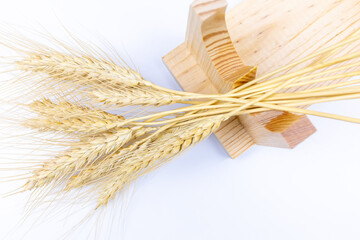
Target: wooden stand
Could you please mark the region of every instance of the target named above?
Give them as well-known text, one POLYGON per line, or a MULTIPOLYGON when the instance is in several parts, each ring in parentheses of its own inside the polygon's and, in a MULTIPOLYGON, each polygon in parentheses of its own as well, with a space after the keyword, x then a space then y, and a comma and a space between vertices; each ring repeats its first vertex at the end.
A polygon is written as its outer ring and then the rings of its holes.
MULTIPOLYGON (((225 93, 246 82, 289 63, 322 47, 337 42, 359 27, 360 7, 357 0, 332 1, 328 0, 291 0, 287 1, 275 0, 245 0, 225 15, 227 4, 225 0, 195 0, 190 9, 187 33, 185 42, 164 57, 164 62, 185 91, 203 93, 225 93)), ((261 113, 237 116, 223 123, 216 135, 231 157, 235 158, 255 144, 275 147, 292 148, 302 142, 316 131, 314 127, 306 116, 278 111, 269 111, 261 113)))

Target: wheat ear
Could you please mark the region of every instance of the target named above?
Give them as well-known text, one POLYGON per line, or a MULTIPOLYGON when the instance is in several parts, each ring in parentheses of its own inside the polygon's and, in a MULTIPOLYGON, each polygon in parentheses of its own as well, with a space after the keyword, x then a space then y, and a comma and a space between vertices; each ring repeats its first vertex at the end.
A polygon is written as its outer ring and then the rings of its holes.
POLYGON ((125 189, 130 184, 140 176, 153 170, 171 159, 189 147, 201 141, 207 137, 219 127, 221 122, 224 120, 223 116, 221 116, 210 119, 203 120, 179 127, 175 126, 166 130, 154 138, 150 139, 142 144, 135 150, 125 156, 113 155, 118 165, 108 169, 109 176, 104 178, 104 183, 100 182, 102 189, 98 201, 98 206, 106 205, 111 198, 117 193, 125 189))
POLYGON ((71 133, 76 132, 92 134, 109 130, 120 126, 124 119, 122 116, 111 114, 102 110, 83 106, 69 102, 63 101, 56 103, 48 99, 35 101, 28 105, 31 110, 40 116, 27 120, 24 124, 26 126, 43 131, 59 131, 71 133))
POLYGON ((33 176, 24 187, 26 190, 42 187, 50 182, 56 181, 60 182, 64 179, 75 174, 82 169, 104 158, 104 157, 112 154, 131 140, 141 136, 142 135, 148 132, 141 127, 135 127, 133 128, 121 128, 98 134, 92 137, 83 138, 78 142, 74 144, 71 148, 55 158, 44 163, 41 168, 34 171, 33 176))
POLYGON ((193 94, 185 93, 167 89, 158 86, 146 80, 138 73, 132 69, 120 66, 111 61, 104 60, 100 60, 85 53, 80 54, 77 56, 66 54, 53 50, 42 49, 37 53, 26 54, 21 60, 14 62, 18 69, 38 78, 39 82, 37 86, 41 94, 59 92, 69 95, 85 96, 95 101, 107 104, 138 105, 146 102, 146 100, 151 100, 150 104, 154 104, 159 105, 160 103, 169 104, 187 101, 193 94))

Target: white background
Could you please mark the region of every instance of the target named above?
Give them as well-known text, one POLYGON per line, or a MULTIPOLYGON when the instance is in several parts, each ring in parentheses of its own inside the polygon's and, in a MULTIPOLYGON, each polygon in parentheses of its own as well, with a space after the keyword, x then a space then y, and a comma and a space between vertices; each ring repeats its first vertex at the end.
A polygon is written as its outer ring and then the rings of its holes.
MULTIPOLYGON (((158 240, 191 240, 240 239, 244 240, 267 239, 281 240, 296 239, 360 239, 360 148, 359 143, 360 129, 358 125, 314 117, 310 117, 317 129, 317 133, 293 150, 271 148, 256 146, 235 160, 231 160, 213 135, 177 159, 139 181, 132 195, 128 197, 125 211, 111 210, 113 215, 121 215, 123 222, 109 226, 120 230, 108 237, 101 233, 97 239, 158 240)), ((146 79, 166 87, 180 89, 160 58, 184 41, 188 10, 191 0, 174 1, 164 0, 135 0, 131 1, 117 0, 58 0, 3 0, 0 9, 0 18, 2 22, 15 23, 37 29, 41 26, 48 30, 61 36, 65 34, 59 21, 73 32, 81 36, 97 36, 110 42, 127 60, 129 55, 146 79)), ((80 217, 67 214, 65 220, 61 211, 49 219, 41 219, 33 225, 33 219, 21 224, 16 231, 15 226, 21 220, 26 199, 26 193, 12 197, 0 199, 0 239, 7 234, 7 239, 31 239, 41 240, 57 239, 64 235, 65 223, 71 225, 80 220, 80 217), (33 229, 24 236, 25 229, 33 229)), ((351 116, 360 117, 360 100, 314 105, 312 109, 351 116)), ((88 239, 86 232, 93 230, 94 226, 84 224, 83 231, 70 239, 88 239)), ((1 193, 13 189, 14 185, 8 183, 0 185, 1 193)), ((240 0, 229 0, 229 7, 235 6, 240 0)), ((75 205, 71 210, 77 210, 82 207, 75 205)))

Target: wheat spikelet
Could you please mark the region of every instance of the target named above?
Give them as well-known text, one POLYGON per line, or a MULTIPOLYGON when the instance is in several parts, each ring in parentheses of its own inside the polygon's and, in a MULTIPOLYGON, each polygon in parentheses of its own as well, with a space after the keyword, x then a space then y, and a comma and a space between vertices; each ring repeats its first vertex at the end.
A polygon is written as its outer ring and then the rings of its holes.
POLYGON ((84 54, 77 56, 62 53, 54 50, 50 51, 43 50, 43 53, 32 53, 26 56, 21 60, 15 62, 18 69, 24 71, 29 72, 46 74, 52 77, 59 82, 63 81, 67 82, 69 81, 78 84, 82 87, 95 84, 105 84, 109 86, 119 84, 123 84, 129 86, 145 85, 146 86, 153 86, 152 83, 143 79, 140 74, 133 70, 125 68, 104 59, 100 60, 90 55, 84 54))
POLYGON ((28 105, 32 111, 39 114, 39 116, 28 120, 23 124, 26 126, 43 131, 60 131, 72 133, 74 132, 91 133, 91 134, 109 130, 113 128, 119 127, 124 119, 122 116, 111 114, 99 109, 90 108, 69 102, 62 101, 58 103, 55 103, 49 99, 34 101, 34 102, 28 105))
POLYGON ((149 87, 129 87, 125 89, 119 89, 116 91, 113 89, 93 90, 89 95, 89 97, 97 102, 102 103, 105 105, 120 107, 126 106, 143 105, 153 105, 157 106, 170 105, 184 100, 184 97, 171 93, 163 91, 155 90, 149 87))

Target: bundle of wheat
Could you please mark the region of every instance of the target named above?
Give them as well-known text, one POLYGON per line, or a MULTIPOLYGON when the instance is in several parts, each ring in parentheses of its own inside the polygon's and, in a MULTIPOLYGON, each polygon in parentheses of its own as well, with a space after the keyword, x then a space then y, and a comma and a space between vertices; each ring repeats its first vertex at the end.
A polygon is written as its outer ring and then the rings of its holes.
POLYGON ((28 180, 21 190, 46 191, 57 189, 63 195, 74 189, 90 186, 97 201, 97 208, 108 204, 109 200, 124 190, 139 177, 157 168, 190 147, 203 140, 216 130, 222 122, 235 115, 261 112, 269 110, 278 110, 330 118, 356 123, 360 123, 360 119, 308 110, 302 107, 311 104, 339 100, 360 98, 360 87, 356 86, 360 80, 351 80, 339 83, 333 83, 324 87, 315 87, 309 90, 301 90, 300 86, 357 76, 360 72, 352 70, 359 65, 360 51, 340 56, 335 56, 339 50, 357 42, 360 38, 359 32, 355 32, 342 41, 252 81, 237 81, 243 83, 227 94, 209 95, 175 91, 158 86, 146 80, 138 73, 128 67, 119 65, 98 50, 89 47, 86 51, 75 50, 57 42, 65 51, 56 50, 46 46, 12 36, 2 44, 16 51, 18 56, 10 65, 22 73, 12 82, 13 89, 9 89, 7 97, 14 92, 23 91, 23 98, 19 98, 20 105, 30 110, 34 117, 24 120, 21 124, 36 131, 51 133, 46 140, 65 147, 63 151, 57 152, 51 159, 39 161, 29 173, 28 180), (149 113, 145 111, 148 107, 155 109, 161 106, 177 104, 188 104, 179 108, 149 113), (126 117, 135 109, 143 115, 126 117), (115 109, 123 109, 123 116, 110 112, 115 109), (291 93, 283 93, 290 88, 299 89, 291 93), (29 82, 32 87, 28 88, 29 82))

